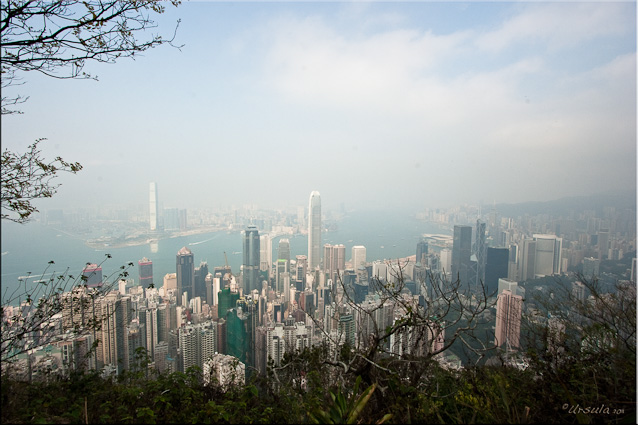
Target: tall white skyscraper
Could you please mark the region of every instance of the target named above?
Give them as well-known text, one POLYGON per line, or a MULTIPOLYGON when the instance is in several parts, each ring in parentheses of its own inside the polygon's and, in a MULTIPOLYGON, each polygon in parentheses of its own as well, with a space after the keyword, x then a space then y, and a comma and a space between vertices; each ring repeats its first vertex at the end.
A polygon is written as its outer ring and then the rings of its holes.
POLYGON ((314 270, 320 264, 321 256, 321 201, 319 191, 314 191, 310 194, 308 218, 308 265, 310 270, 314 270))
POLYGON ((272 262, 272 245, 270 235, 266 234, 260 234, 260 271, 268 271, 270 277, 270 274, 272 262))
POLYGON ((158 207, 157 190, 157 186, 155 182, 151 182, 150 185, 149 203, 150 209, 150 230, 154 231, 158 230, 158 207))
POLYGON ((448 277, 451 277, 452 252, 449 248, 445 248, 440 251, 440 265, 441 271, 444 271, 448 277))
POLYGON ((549 275, 561 273, 561 268, 562 238, 552 235, 534 234, 533 237, 536 242, 535 261, 535 266, 534 271, 535 275, 549 276, 549 275))
POLYGON ((365 266, 366 260, 366 249, 363 245, 352 246, 352 266, 356 271, 360 267, 365 266))

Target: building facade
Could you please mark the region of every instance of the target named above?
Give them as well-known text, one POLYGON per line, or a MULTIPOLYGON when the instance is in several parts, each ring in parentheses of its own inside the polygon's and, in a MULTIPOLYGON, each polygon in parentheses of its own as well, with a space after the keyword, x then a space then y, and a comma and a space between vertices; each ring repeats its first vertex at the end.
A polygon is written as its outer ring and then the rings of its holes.
POLYGON ((309 202, 308 223, 308 265, 311 271, 320 265, 321 261, 321 201, 319 192, 313 191, 310 196, 309 202))

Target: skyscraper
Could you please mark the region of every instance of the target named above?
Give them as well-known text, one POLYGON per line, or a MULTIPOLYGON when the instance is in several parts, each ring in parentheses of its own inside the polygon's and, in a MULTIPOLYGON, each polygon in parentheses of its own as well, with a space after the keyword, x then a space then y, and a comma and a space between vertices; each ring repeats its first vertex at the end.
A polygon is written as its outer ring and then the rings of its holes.
POLYGON ((257 227, 250 224, 244 232, 243 245, 243 282, 244 294, 248 294, 253 290, 260 290, 261 286, 259 283, 260 259, 260 239, 257 227))
POLYGON ((416 252, 416 263, 426 265, 424 264, 425 258, 423 257, 427 256, 428 252, 428 242, 424 240, 422 240, 417 243, 416 252))
POLYGON ((470 283, 468 280, 470 276, 471 267, 470 262, 472 243, 472 226, 455 225, 454 228, 452 253, 451 272, 452 273, 451 280, 454 281, 458 278, 462 284, 466 284, 470 283))
POLYGON ((499 346, 506 345, 506 349, 515 349, 519 348, 521 319, 522 313, 522 297, 519 295, 514 295, 511 291, 506 289, 498 296, 496 312, 495 345, 499 346))
POLYGON ((139 283, 143 288, 147 289, 153 282, 153 270, 152 265, 153 267, 152 261, 145 257, 143 259, 138 261, 139 273, 139 283))
POLYGON ((308 223, 308 262, 309 268, 312 272, 320 264, 321 258, 321 201, 319 191, 313 191, 310 196, 309 202, 308 223))
POLYGON ((561 264, 562 238, 552 235, 534 234, 533 237, 536 242, 535 263, 534 274, 545 276, 561 273, 561 264))
POLYGON ((270 236, 267 234, 261 234, 260 237, 260 271, 264 271, 268 273, 268 276, 271 276, 272 256, 272 248, 270 236))
POLYGON ((188 295, 188 299, 190 299, 194 296, 195 290, 194 256, 190 249, 184 247, 178 251, 176 258, 177 295, 178 305, 181 305, 182 295, 185 291, 188 295))
POLYGON ((101 287, 103 283, 103 279, 102 268, 96 264, 87 264, 83 270, 83 274, 86 278, 85 284, 90 288, 101 287))
POLYGON ((445 248, 440 251, 440 270, 445 273, 445 275, 449 278, 451 275, 452 254, 450 250, 446 248, 445 248))
POLYGON ((303 255, 296 255, 296 273, 295 286, 298 291, 303 291, 305 288, 307 268, 307 256, 303 255))
POLYGON ((474 275, 476 287, 480 287, 481 283, 483 283, 485 279, 486 251, 487 246, 486 243, 486 223, 479 220, 477 220, 476 227, 476 231, 474 241, 473 253, 476 258, 476 270, 474 270, 474 275))
POLYGON ((352 247, 352 266, 356 271, 360 267, 365 266, 366 260, 366 250, 365 246, 359 245, 352 247))
POLYGON ((337 279, 338 274, 343 279, 343 272, 345 269, 345 246, 341 244, 336 245, 326 244, 324 246, 323 269, 327 279, 332 279, 333 282, 337 282, 338 278, 337 279))
POLYGON ((532 239, 524 239, 521 246, 519 258, 519 270, 518 277, 520 281, 524 281, 534 279, 536 254, 536 241, 532 239))
POLYGON ((484 283, 488 296, 497 291, 499 278, 508 278, 508 267, 510 250, 507 248, 498 248, 488 247, 487 251, 485 271, 485 279, 484 283))
POLYGON ((157 186, 155 182, 151 182, 150 185, 149 201, 150 213, 150 230, 154 231, 158 230, 158 205, 157 190, 157 186))
POLYGON ((194 293, 192 298, 199 297, 205 300, 207 299, 206 284, 206 276, 209 274, 207 262, 200 262, 200 266, 194 269, 194 293))
POLYGON ((277 260, 282 259, 286 260, 288 269, 289 271, 290 269, 291 254, 290 247, 290 242, 288 238, 283 238, 279 240, 278 249, 278 256, 277 260))

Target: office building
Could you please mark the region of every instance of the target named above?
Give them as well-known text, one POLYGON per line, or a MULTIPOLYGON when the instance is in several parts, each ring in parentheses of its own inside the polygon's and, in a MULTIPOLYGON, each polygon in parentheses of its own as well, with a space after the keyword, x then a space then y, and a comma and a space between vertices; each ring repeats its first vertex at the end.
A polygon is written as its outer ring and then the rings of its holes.
POLYGON ((244 294, 249 294, 254 290, 261 291, 260 279, 259 275, 260 269, 260 237, 257 227, 253 225, 249 225, 243 233, 243 286, 244 294))
POLYGON ((428 248, 428 242, 424 240, 422 240, 417 243, 416 250, 416 263, 421 265, 425 265, 427 260, 428 248))
POLYGON ((85 278, 84 283, 90 288, 95 288, 103 286, 103 279, 102 268, 96 264, 89 264, 84 267, 82 274, 85 278))
POLYGON ((561 273, 562 265, 562 238, 552 235, 534 234, 533 237, 536 242, 535 265, 534 270, 535 276, 547 276, 561 273))
MULTIPOLYGON (((182 305, 182 298, 185 291, 187 294, 187 299, 191 299, 194 295, 195 291, 194 255, 188 247, 186 247, 184 247, 178 251, 176 259, 177 297, 178 305, 182 305)), ((188 307, 188 305, 184 305, 184 307, 188 307)))
POLYGON ((307 268, 308 266, 307 256, 303 255, 296 255, 296 270, 295 283, 295 287, 297 291, 302 291, 305 289, 307 268))
POLYGON ((452 275, 450 280, 454 281, 458 278, 462 284, 468 284, 471 273, 471 266, 470 262, 472 243, 472 227, 470 226, 455 225, 454 228, 452 254, 452 260, 451 269, 452 275))
POLYGON ((450 249, 445 248, 440 251, 440 268, 441 272, 445 274, 449 279, 451 276, 452 253, 450 249))
POLYGON ((139 279, 139 284, 145 289, 149 288, 153 283, 153 265, 152 261, 145 257, 143 259, 138 261, 139 279))
POLYGON ((597 236, 598 259, 601 260, 608 259, 609 245, 609 229, 599 229, 597 236))
POLYGON ((473 248, 473 254, 475 258, 475 267, 472 274, 474 276, 476 288, 480 287, 481 283, 485 281, 485 273, 487 249, 486 238, 486 223, 479 220, 477 220, 473 248))
POLYGON ((290 242, 288 238, 281 238, 278 244, 278 255, 277 260, 282 259, 286 260, 288 269, 290 269, 291 254, 290 247, 290 242))
POLYGON ((271 277, 272 253, 272 245, 270 237, 268 234, 260 235, 260 271, 266 272, 269 277, 271 277))
POLYGON ((202 298, 203 300, 207 300, 206 281, 206 276, 209 274, 207 262, 200 262, 200 266, 194 269, 194 289, 195 287, 193 298, 198 297, 202 298))
POLYGON ((288 263, 285 259, 278 259, 276 268, 275 287, 275 291, 280 294, 284 294, 284 275, 289 276, 288 263))
POLYGON ((356 271, 360 267, 364 267, 366 263, 366 250, 365 246, 359 245, 352 247, 352 266, 356 271))
POLYGON ((308 265, 310 270, 312 271, 321 264, 321 259, 321 201, 319 191, 313 191, 310 196, 309 202, 308 221, 308 265))
POLYGON ((508 269, 510 250, 507 248, 498 248, 488 247, 487 250, 485 270, 485 279, 484 283, 488 296, 496 292, 498 288, 498 280, 501 278, 508 278, 508 269))
POLYGON ((535 269, 536 247, 536 241, 532 239, 524 239, 521 246, 519 258, 519 268, 518 275, 520 281, 525 281, 530 280, 535 278, 535 269))
POLYGON ((345 246, 341 244, 336 245, 326 244, 324 246, 323 265, 323 269, 326 279, 330 279, 334 282, 337 282, 343 278, 343 272, 345 269, 345 246))
POLYGON ((150 230, 155 231, 159 230, 159 223, 157 186, 155 182, 151 182, 150 185, 149 201, 150 223, 150 230))

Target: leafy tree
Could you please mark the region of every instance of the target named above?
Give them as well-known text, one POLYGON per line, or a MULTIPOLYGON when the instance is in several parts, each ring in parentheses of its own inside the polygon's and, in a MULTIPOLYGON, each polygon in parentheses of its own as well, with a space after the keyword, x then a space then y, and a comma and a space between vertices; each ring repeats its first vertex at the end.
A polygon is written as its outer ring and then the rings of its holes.
MULTIPOLYGON (((6 95, 10 87, 23 85, 24 74, 35 71, 53 78, 68 79, 98 79, 83 69, 88 62, 115 63, 119 58, 133 57, 151 48, 167 43, 172 45, 176 33, 169 39, 148 32, 157 27, 151 16, 164 13, 167 2, 156 0, 119 1, 115 0, 71 0, 57 1, 35 0, 1 0, 0 8, 1 85, 2 89, 1 110, 3 116, 20 113, 15 107, 28 99, 20 95, 6 95)), ((62 294, 68 289, 72 290, 70 297, 74 304, 72 308, 83 308, 83 303, 101 298, 110 288, 109 283, 98 290, 87 288, 82 276, 74 278, 68 271, 47 273, 52 261, 36 282, 29 278, 21 281, 13 293, 2 293, 2 364, 38 344, 46 343, 54 331, 49 329, 55 315, 63 311, 69 299, 62 294), (22 302, 21 306, 12 314, 6 314, 15 302, 22 302)), ((21 223, 27 223, 37 210, 32 201, 53 196, 58 187, 52 180, 62 172, 78 173, 83 168, 78 162, 68 162, 59 157, 51 161, 41 155, 40 143, 45 139, 38 139, 23 153, 17 153, 4 149, 1 158, 1 219, 21 223)), ((101 317, 82 326, 96 329, 101 323, 101 317)), ((127 275, 126 266, 122 266, 118 279, 127 275)), ((174 0, 169 3, 176 7, 180 1, 174 0)))
MULTIPOLYGON (((133 58, 140 53, 157 46, 167 43, 172 45, 175 35, 167 40, 156 34, 142 38, 148 30, 157 28, 150 16, 163 13, 168 2, 157 0, 122 1, 118 0, 68 0, 60 1, 32 0, 2 0, 0 11, 1 86, 3 93, 1 101, 1 112, 3 116, 22 112, 14 107, 29 99, 20 95, 5 95, 10 87, 24 84, 23 74, 35 71, 50 77, 64 79, 98 79, 83 69, 88 61, 112 63, 123 57, 133 58)), ((75 173, 82 169, 81 164, 63 161, 59 156, 52 161, 42 157, 39 144, 43 139, 37 139, 24 154, 3 150, 1 166, 1 196, 2 220, 26 223, 37 209, 31 204, 33 200, 51 197, 59 186, 51 182, 61 171, 75 173)), ((172 0, 170 4, 178 5, 180 1, 172 0)))
POLYGON ((2 220, 7 220, 19 223, 27 223, 34 213, 38 211, 31 201, 38 199, 51 197, 56 193, 58 186, 51 182, 59 172, 69 172, 75 174, 83 168, 79 163, 69 163, 58 157, 49 162, 41 156, 41 151, 38 145, 43 139, 39 139, 28 147, 27 153, 17 154, 6 149, 2 152, 1 161, 2 176, 1 183, 1 195, 2 220))
POLYGON ((578 275, 575 283, 565 284, 558 282, 550 296, 537 296, 534 300, 541 314, 528 318, 526 335, 530 368, 539 378, 531 382, 528 388, 535 397, 546 401, 548 405, 555 406, 555 413, 560 418, 572 417, 581 422, 587 422, 594 419, 571 408, 598 407, 604 405, 620 413, 608 417, 616 421, 629 418, 635 420, 636 410, 636 288, 634 282, 620 281, 610 287, 595 278, 588 279, 578 275), (558 408, 566 405, 567 409, 558 408))
MULTIPOLYGON (((6 287, 2 295, 2 306, 0 306, 1 325, 0 340, 0 353, 4 371, 17 356, 33 348, 49 344, 60 332, 57 315, 64 312, 69 315, 77 315, 90 310, 91 305, 108 293, 119 280, 128 276, 128 269, 134 265, 121 266, 119 271, 105 278, 105 282, 97 288, 88 288, 86 282, 88 277, 84 275, 76 276, 70 274, 68 268, 64 272, 48 271, 55 262, 51 261, 43 273, 34 277, 29 272, 27 277, 20 280, 18 286, 11 291, 6 287)), ((71 330, 78 332, 89 330, 99 330, 105 318, 101 313, 95 317, 91 317, 83 323, 76 323, 71 330)), ((98 265, 101 266, 111 256, 106 253, 106 258, 98 265)))
POLYGON ((339 311, 339 306, 346 306, 345 312, 352 314, 357 322, 357 327, 360 331, 354 345, 344 344, 343 329, 334 334, 325 333, 325 339, 331 347, 340 346, 340 350, 330 350, 328 358, 324 362, 351 376, 360 376, 369 386, 388 374, 400 373, 413 383, 419 382, 433 359, 438 358, 455 344, 460 344, 473 352, 480 359, 491 347, 475 334, 477 327, 484 322, 483 315, 492 305, 484 287, 473 288, 457 280, 449 281, 443 277, 429 273, 420 277, 420 286, 429 288, 429 293, 420 298, 411 294, 405 285, 409 277, 404 275, 405 265, 397 264, 395 275, 388 281, 372 278, 369 289, 374 298, 370 303, 355 303, 342 279, 338 279, 338 283, 333 289, 332 297, 337 307, 332 317, 324 318, 324 322, 330 320, 339 321, 343 311, 339 311), (479 342, 478 348, 470 342, 479 342))
MULTIPOLYGON (((19 73, 35 71, 51 77, 64 79, 85 78, 97 78, 83 70, 87 61, 113 63, 124 56, 133 58, 141 52, 165 43, 171 43, 175 37, 167 40, 153 33, 146 40, 139 37, 156 26, 150 15, 163 13, 168 2, 157 0, 138 0, 132 1, 110 0, 69 0, 61 1, 31 0, 2 0, 1 7, 0 27, 2 66, 2 89, 21 83, 19 73)), ((20 113, 7 107, 27 100, 19 96, 12 98, 2 97, 2 114, 20 113)), ((178 5, 180 1, 172 0, 170 4, 178 5)))

